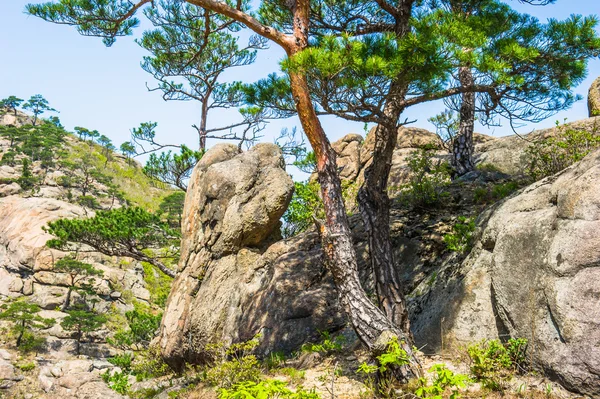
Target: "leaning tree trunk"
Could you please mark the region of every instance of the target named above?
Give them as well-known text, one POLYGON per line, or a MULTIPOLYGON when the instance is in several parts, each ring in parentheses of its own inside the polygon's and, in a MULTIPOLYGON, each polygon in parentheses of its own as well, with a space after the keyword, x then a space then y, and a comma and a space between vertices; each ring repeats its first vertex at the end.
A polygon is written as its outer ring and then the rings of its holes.
POLYGON ((414 355, 410 338, 376 306, 367 296, 359 280, 356 255, 342 194, 341 183, 338 175, 335 152, 328 141, 312 104, 306 79, 303 75, 292 73, 290 77, 292 89, 301 123, 314 151, 317 163, 316 167, 324 205, 325 221, 320 227, 320 233, 328 267, 334 279, 340 301, 348 316, 353 327, 361 341, 373 352, 384 350, 386 342, 381 342, 381 338, 386 336, 386 332, 396 336, 409 357, 411 363, 397 371, 398 377, 405 379, 421 374, 420 365, 414 355))
MULTIPOLYGON (((459 131, 453 141, 452 156, 452 166, 455 172, 456 176, 461 176, 475 169, 473 157, 474 148, 473 147, 473 140, 475 113, 475 98, 476 96, 474 92, 467 92, 462 94, 460 113, 459 131)), ((474 86, 474 79, 471 69, 467 67, 461 67, 459 70, 459 80, 462 87, 474 86)))

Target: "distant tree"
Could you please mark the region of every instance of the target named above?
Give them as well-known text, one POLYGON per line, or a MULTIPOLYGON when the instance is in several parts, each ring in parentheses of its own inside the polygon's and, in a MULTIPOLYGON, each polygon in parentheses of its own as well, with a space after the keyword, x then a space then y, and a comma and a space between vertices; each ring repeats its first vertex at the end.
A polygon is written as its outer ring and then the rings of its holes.
POLYGON ((13 327, 13 331, 16 337, 16 346, 19 347, 22 345, 24 336, 33 329, 44 329, 49 328, 55 324, 55 320, 50 318, 44 318, 37 314, 42 310, 39 306, 23 300, 15 300, 15 301, 3 304, 0 309, 4 310, 0 314, 0 320, 6 320, 14 323, 13 327))
POLYGON ((85 140, 86 137, 88 137, 90 132, 89 129, 83 127, 77 126, 73 128, 80 139, 85 140))
POLYGON ((94 217, 85 219, 60 219, 49 223, 44 229, 55 237, 47 242, 48 247, 64 250, 74 250, 85 251, 81 244, 86 245, 97 251, 109 256, 119 256, 128 257, 154 265, 170 277, 174 277, 175 273, 160 260, 165 258, 174 259, 178 256, 176 250, 162 251, 160 256, 152 256, 148 254, 148 250, 168 249, 177 245, 179 240, 179 233, 171 228, 156 215, 148 212, 141 208, 133 207, 113 209, 108 211, 98 211, 94 217))
POLYGON ((59 117, 55 116, 51 116, 47 121, 51 124, 58 128, 63 129, 64 129, 64 126, 62 125, 60 120, 59 117))
POLYGON ((77 304, 71 309, 66 311, 67 315, 61 322, 61 327, 66 330, 70 331, 74 331, 77 342, 77 347, 76 352, 78 356, 80 353, 80 346, 85 334, 95 331, 104 325, 107 320, 106 316, 98 314, 94 311, 89 309, 83 304, 77 304))
POLYGON ((73 290, 87 293, 93 293, 92 287, 93 277, 102 276, 103 272, 95 268, 90 264, 76 260, 73 256, 69 255, 57 261, 54 267, 53 271, 59 273, 63 273, 69 276, 69 284, 66 299, 62 307, 63 311, 71 306, 71 296, 73 290))
POLYGON ((23 108, 30 111, 34 114, 34 119, 32 124, 35 126, 37 122, 39 115, 40 115, 46 112, 56 112, 56 110, 50 107, 48 102, 41 94, 36 94, 29 99, 24 105, 23 103, 23 108))
POLYGON ((159 205, 159 209, 162 214, 161 216, 165 217, 167 222, 172 229, 176 230, 180 230, 184 205, 185 197, 185 192, 181 191, 177 191, 165 197, 159 205))
POLYGON ((114 148, 113 144, 111 139, 104 135, 100 135, 98 138, 98 144, 100 144, 103 148, 103 152, 107 155, 111 148, 114 148))
POLYGON ((24 100, 11 95, 7 98, 0 100, 0 108, 5 108, 13 111, 15 116, 17 116, 17 111, 18 107, 22 104, 24 100))
POLYGON ((124 156, 126 156, 128 163, 131 164, 131 158, 136 152, 135 146, 132 143, 128 141, 121 144, 119 148, 121 152, 124 156))
POLYGON ((37 180, 33 174, 31 170, 31 161, 27 158, 22 158, 22 167, 21 176, 17 179, 17 183, 20 185, 23 190, 28 190, 33 188, 37 182, 37 180))
POLYGON ((23 134, 24 133, 22 129, 14 126, 0 126, 0 136, 7 137, 10 141, 10 148, 12 149, 14 146, 16 141, 19 141, 23 134))
POLYGON ((203 155, 203 151, 194 151, 182 144, 179 155, 170 151, 160 153, 160 155, 152 153, 143 169, 144 173, 151 178, 176 187, 184 191, 187 191, 187 181, 190 177, 195 166, 199 162, 203 155))
POLYGON ((96 130, 91 130, 93 131, 89 131, 88 135, 90 138, 89 144, 91 145, 94 141, 94 140, 99 138, 100 137, 100 133, 96 130))

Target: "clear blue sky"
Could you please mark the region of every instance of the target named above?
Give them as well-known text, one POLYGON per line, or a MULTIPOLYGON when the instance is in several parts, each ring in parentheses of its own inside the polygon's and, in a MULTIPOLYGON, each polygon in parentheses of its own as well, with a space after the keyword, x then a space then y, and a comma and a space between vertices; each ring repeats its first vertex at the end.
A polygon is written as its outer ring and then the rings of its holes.
MULTIPOLYGON (((108 136, 118 145, 129 139, 129 130, 144 121, 158 121, 158 139, 175 143, 185 143, 196 148, 197 137, 191 125, 197 122, 199 107, 195 102, 164 102, 159 92, 147 92, 146 83, 153 85, 152 77, 138 66, 145 53, 130 37, 121 38, 110 48, 106 48, 98 38, 80 36, 73 27, 52 24, 24 14, 25 0, 0 0, 0 99, 12 94, 24 99, 38 93, 45 96, 53 107, 59 110, 62 123, 70 130, 77 125, 95 129, 108 136)), ((600 14, 600 0, 558 0, 556 4, 543 7, 520 5, 515 1, 511 1, 518 9, 528 12, 543 20, 550 18, 564 19, 571 14, 600 14)), ((588 79, 575 90, 586 98, 571 109, 539 124, 520 128, 521 132, 552 126, 557 119, 577 120, 587 116, 587 90, 594 78, 600 75, 600 59, 590 62, 588 79)), ((256 66, 236 71, 232 78, 245 80, 258 79, 277 69, 283 53, 274 45, 270 50, 261 52, 256 66)), ((350 132, 363 132, 363 125, 334 118, 324 118, 324 125, 332 141, 350 132)), ((442 110, 441 104, 428 104, 410 109, 403 117, 417 120, 415 126, 432 128, 426 119, 442 110)), ((282 128, 297 125, 297 120, 273 121, 267 129, 265 140, 272 140, 282 128)), ((509 127, 498 127, 491 131, 479 128, 481 132, 498 135, 510 134, 509 127)), ((215 125, 230 120, 233 116, 227 111, 215 116, 215 125)), ((142 23, 142 27, 135 32, 137 36, 149 25, 142 23)))

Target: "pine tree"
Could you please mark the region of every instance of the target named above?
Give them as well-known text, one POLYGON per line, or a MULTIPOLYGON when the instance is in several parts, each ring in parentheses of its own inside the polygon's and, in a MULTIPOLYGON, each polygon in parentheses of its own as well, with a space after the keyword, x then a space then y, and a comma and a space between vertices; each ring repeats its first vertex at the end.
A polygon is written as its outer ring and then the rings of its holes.
POLYGON ((64 310, 69 308, 71 304, 71 295, 74 290, 85 294, 85 295, 93 293, 92 285, 94 277, 103 275, 102 271, 95 268, 90 264, 79 261, 72 256, 67 256, 55 262, 54 271, 58 273, 64 273, 69 276, 69 284, 66 298, 62 308, 64 310))
POLYGON ((35 126, 37 122, 39 115, 43 114, 43 113, 52 111, 56 113, 56 109, 50 107, 48 102, 41 94, 36 94, 31 97, 24 105, 23 103, 23 109, 28 110, 34 114, 34 119, 32 124, 35 126))
POLYGON ((7 320, 14 323, 13 330, 16 336, 16 345, 18 349, 23 344, 23 338, 34 329, 46 329, 55 324, 55 320, 50 318, 44 318, 37 314, 42 310, 39 306, 23 300, 16 300, 10 303, 6 303, 1 306, 0 320, 7 320))
POLYGON ((171 228, 156 215, 150 213, 141 208, 133 207, 113 209, 108 211, 98 211, 94 217, 85 219, 61 219, 51 222, 43 229, 56 237, 47 242, 48 247, 64 250, 71 250, 81 245, 87 245, 108 256, 119 256, 128 257, 154 265, 170 277, 174 277, 175 273, 162 262, 162 258, 175 258, 178 253, 164 254, 159 258, 148 255, 147 250, 157 250, 169 247, 179 240, 179 233, 171 228))
POLYGON ((77 341, 77 345, 76 354, 79 355, 81 343, 86 334, 95 331, 106 323, 107 320, 106 316, 98 314, 94 311, 89 309, 84 305, 78 305, 74 305, 72 309, 66 310, 67 315, 61 322, 61 327, 66 330, 75 332, 75 336, 77 341))
POLYGON ((17 111, 18 107, 22 104, 24 100, 12 95, 7 98, 0 100, 0 108, 5 108, 13 111, 15 116, 17 116, 17 111))

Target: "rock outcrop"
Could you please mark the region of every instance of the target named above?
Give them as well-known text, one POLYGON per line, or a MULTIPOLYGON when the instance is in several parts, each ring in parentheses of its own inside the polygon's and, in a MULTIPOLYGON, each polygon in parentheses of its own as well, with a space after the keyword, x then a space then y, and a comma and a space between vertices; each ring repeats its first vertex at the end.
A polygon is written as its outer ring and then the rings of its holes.
POLYGON ((237 146, 218 144, 209 150, 195 168, 189 184, 183 216, 181 255, 178 275, 173 284, 166 308, 161 329, 160 344, 165 358, 174 365, 180 365, 183 360, 197 361, 202 358, 205 345, 212 342, 237 340, 238 336, 244 333, 240 325, 240 319, 244 313, 259 311, 253 307, 252 300, 262 286, 267 267, 279 251, 267 246, 280 237, 279 229, 281 217, 285 211, 293 193, 293 182, 284 169, 284 161, 281 151, 276 145, 260 144, 243 153, 238 153, 237 146))
MULTIPOLYGON (((471 338, 473 334, 483 334, 490 338, 504 334, 514 337, 526 337, 529 341, 528 352, 534 362, 548 374, 557 378, 567 387, 594 396, 600 396, 600 152, 596 150, 577 164, 560 173, 529 186, 518 195, 507 200, 486 216, 478 246, 466 263, 469 270, 467 281, 478 281, 478 291, 470 290, 471 298, 462 300, 479 303, 480 310, 493 311, 496 323, 476 321, 469 332, 463 327, 454 331, 448 326, 451 334, 463 341, 471 338)), ((459 319, 473 313, 472 309, 464 308, 455 313, 459 319)))
POLYGON ((598 77, 592 84, 589 90, 588 97, 588 111, 590 117, 600 116, 600 77, 598 77))
MULTIPOLYGON (((473 213, 474 205, 464 200, 464 186, 450 193, 452 205, 425 217, 398 207, 391 211, 392 240, 408 303, 416 344, 429 354, 484 339, 522 337, 530 339, 530 353, 536 364, 572 389, 597 395, 598 377, 598 300, 600 288, 597 283, 600 200, 600 154, 596 153, 559 175, 539 182, 489 209, 478 218, 479 238, 467 259, 446 250, 443 235, 451 230, 457 215, 473 213)), ((291 195, 291 182, 281 167, 281 155, 274 147, 263 145, 239 155, 233 146, 220 145, 209 151, 194 171, 186 203, 180 272, 169 299, 159 340, 164 354, 173 365, 205 360, 205 344, 212 342, 240 342, 262 333, 260 352, 297 350, 304 342, 319 338, 319 332, 344 329, 346 322, 330 275, 325 268, 317 234, 309 231, 291 239, 274 242, 277 221, 291 195), (264 196, 268 184, 270 198, 264 196)), ((520 157, 526 144, 517 144, 518 137, 495 138, 477 136, 478 160, 507 172, 520 173, 520 157)), ((341 159, 342 175, 351 182, 359 182, 371 156, 369 135, 362 144, 358 135, 350 135, 333 144, 341 159)), ((391 178, 401 185, 410 177, 405 159, 420 145, 438 143, 435 134, 420 129, 400 129, 391 178)), ((368 292, 373 290, 368 264, 367 239, 359 217, 352 216, 351 223, 359 260, 359 271, 368 292)), ((596 122, 595 118, 573 124, 578 128, 591 128, 596 122)), ((555 134, 556 129, 547 129, 530 137, 540 138, 555 134)))

